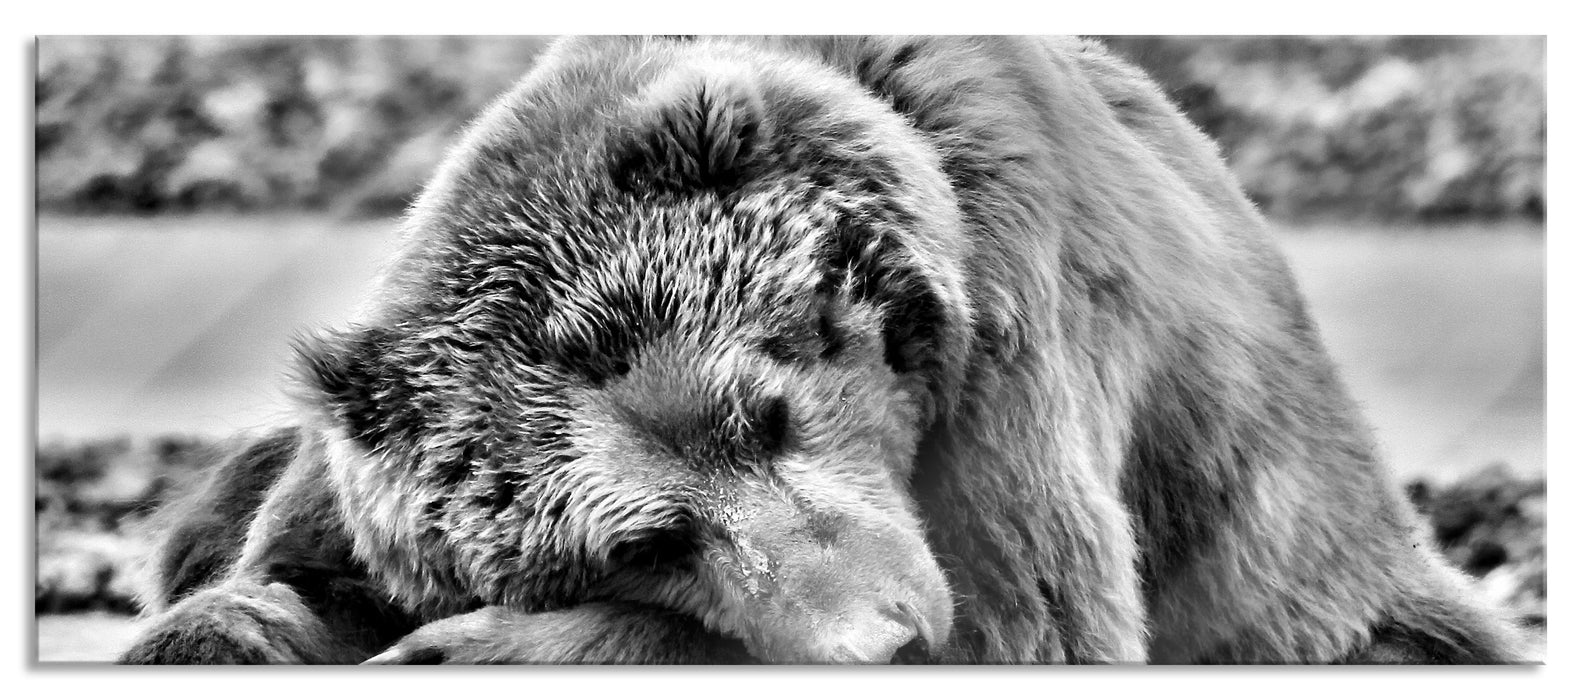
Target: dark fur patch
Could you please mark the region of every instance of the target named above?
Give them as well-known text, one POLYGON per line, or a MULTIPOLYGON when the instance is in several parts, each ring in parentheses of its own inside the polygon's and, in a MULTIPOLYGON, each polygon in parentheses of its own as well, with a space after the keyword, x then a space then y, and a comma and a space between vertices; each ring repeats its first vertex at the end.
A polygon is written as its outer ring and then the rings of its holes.
POLYGON ((1207 394, 1192 390, 1201 381, 1180 377, 1178 366, 1160 369, 1141 395, 1148 397, 1137 415, 1122 484, 1124 498, 1138 521, 1137 535, 1140 540, 1142 583, 1150 597, 1161 581, 1171 580, 1188 561, 1212 546, 1249 481, 1245 476, 1251 469, 1238 449, 1231 452, 1232 465, 1219 463, 1224 456, 1210 451, 1224 442, 1218 406, 1204 404, 1207 394))
POLYGON ((253 517, 269 489, 295 455, 299 437, 296 428, 281 430, 248 445, 214 467, 195 498, 178 500, 168 507, 180 517, 171 524, 170 533, 160 548, 156 564, 156 575, 164 604, 173 603, 199 588, 212 584, 236 560, 253 517))
POLYGON ((655 571, 689 566, 696 556, 700 539, 695 526, 689 518, 680 517, 672 527, 631 533, 610 549, 609 562, 615 571, 655 571))
POLYGON ((874 302, 885 311, 883 335, 886 362, 899 374, 936 368, 941 359, 935 356, 946 319, 943 303, 918 271, 902 263, 899 247, 892 239, 859 227, 848 227, 835 231, 823 249, 824 264, 834 278, 850 277, 855 301, 874 302))
POLYGON ((620 134, 610 148, 609 169, 612 181, 622 190, 641 196, 657 193, 681 193, 734 188, 749 177, 754 152, 758 148, 764 123, 760 98, 748 87, 725 80, 695 79, 674 94, 661 96, 666 102, 651 107, 652 111, 639 125, 620 134))

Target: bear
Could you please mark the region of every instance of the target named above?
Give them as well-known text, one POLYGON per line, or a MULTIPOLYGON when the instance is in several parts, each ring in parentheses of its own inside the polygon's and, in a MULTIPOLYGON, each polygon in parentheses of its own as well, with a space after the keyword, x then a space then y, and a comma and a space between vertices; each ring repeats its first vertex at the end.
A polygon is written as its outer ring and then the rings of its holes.
POLYGON ((153 563, 149 607, 160 614, 121 660, 129 663, 1498 663, 1522 660, 1517 631, 1440 558, 1386 472, 1268 228, 1206 138, 1141 73, 1090 39, 1018 37, 605 37, 562 39, 471 125, 403 220, 402 245, 354 322, 298 343, 297 423, 238 447, 190 497, 173 505, 153 563))

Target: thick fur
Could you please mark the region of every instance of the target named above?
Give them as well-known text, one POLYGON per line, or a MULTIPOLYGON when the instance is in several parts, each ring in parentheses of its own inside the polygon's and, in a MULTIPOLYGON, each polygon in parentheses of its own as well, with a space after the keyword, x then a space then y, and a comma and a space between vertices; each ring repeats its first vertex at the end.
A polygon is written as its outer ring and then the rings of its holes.
POLYGON ((1206 140, 1137 71, 1082 40, 932 37, 564 41, 471 128, 407 219, 407 243, 356 326, 303 345, 303 423, 233 460, 166 543, 159 599, 177 602, 125 659, 144 662, 307 661, 438 662, 606 663, 942 661, 968 663, 1224 662, 1490 663, 1517 660, 1515 633, 1436 555, 1384 472, 1266 228, 1206 140))

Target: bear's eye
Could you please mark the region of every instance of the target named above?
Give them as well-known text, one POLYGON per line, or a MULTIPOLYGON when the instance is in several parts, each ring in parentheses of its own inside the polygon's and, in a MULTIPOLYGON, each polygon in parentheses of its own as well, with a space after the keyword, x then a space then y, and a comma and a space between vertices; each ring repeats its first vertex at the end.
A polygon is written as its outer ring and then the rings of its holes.
POLYGON ((681 528, 643 531, 623 540, 611 548, 608 559, 613 569, 639 569, 654 570, 684 567, 697 552, 697 545, 689 530, 681 528))
POLYGON ((759 344, 760 350, 777 361, 789 363, 809 363, 821 360, 831 360, 840 354, 845 345, 845 337, 836 320, 833 304, 825 303, 819 309, 818 313, 803 324, 763 339, 759 344))
POLYGON ((750 415, 746 437, 766 455, 776 455, 786 448, 791 438, 791 419, 789 402, 783 397, 774 397, 761 402, 750 415))
POLYGON ((820 347, 819 353, 821 358, 826 360, 831 359, 840 353, 844 345, 844 340, 835 321, 833 311, 827 304, 818 317, 815 330, 815 335, 820 347))
POLYGON ((805 360, 804 354, 798 344, 785 335, 776 334, 762 339, 758 342, 758 350, 777 362, 789 364, 801 363, 805 360))

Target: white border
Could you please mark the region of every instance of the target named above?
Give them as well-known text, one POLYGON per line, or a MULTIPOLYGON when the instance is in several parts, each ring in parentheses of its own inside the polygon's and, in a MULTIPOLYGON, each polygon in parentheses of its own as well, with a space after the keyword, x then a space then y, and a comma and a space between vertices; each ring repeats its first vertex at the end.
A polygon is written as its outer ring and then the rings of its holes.
POLYGON ((261 3, 81 1, 43 3, 13 3, 7 24, 20 32, 8 48, 4 92, 18 103, 4 113, 7 134, 3 197, 20 226, 11 238, 3 322, 10 340, 0 345, 16 389, 5 408, 18 460, 17 536, 5 539, 6 561, 18 565, 5 584, 10 635, 0 634, 7 670, 22 676, 2 685, 17 697, 153 697, 220 694, 229 699, 274 697, 297 688, 318 697, 509 697, 570 694, 633 697, 821 697, 814 694, 967 698, 1116 695, 1180 698, 1276 694, 1282 698, 1425 697, 1525 698, 1555 694, 1575 680, 1575 563, 1568 545, 1578 523, 1566 507, 1576 494, 1572 467, 1580 462, 1575 444, 1577 371, 1566 360, 1579 356, 1576 316, 1579 276, 1572 274, 1582 233, 1568 196, 1550 198, 1550 247, 1549 310, 1550 408, 1549 448, 1551 511, 1550 589, 1549 666, 1533 669, 1209 669, 1203 668, 1095 669, 525 669, 362 671, 356 669, 146 670, 78 666, 32 667, 34 629, 24 608, 32 527, 23 497, 31 492, 33 240, 32 207, 32 34, 422 34, 694 32, 851 33, 864 31, 941 33, 1308 34, 1459 33, 1549 35, 1550 64, 1562 78, 1551 82, 1550 151, 1552 191, 1564 193, 1576 184, 1576 79, 1565 68, 1582 65, 1562 4, 1546 2, 1395 2, 1340 0, 1310 3, 1252 2, 1053 2, 986 0, 950 3, 764 2, 516 2, 340 3, 276 0, 261 3))

